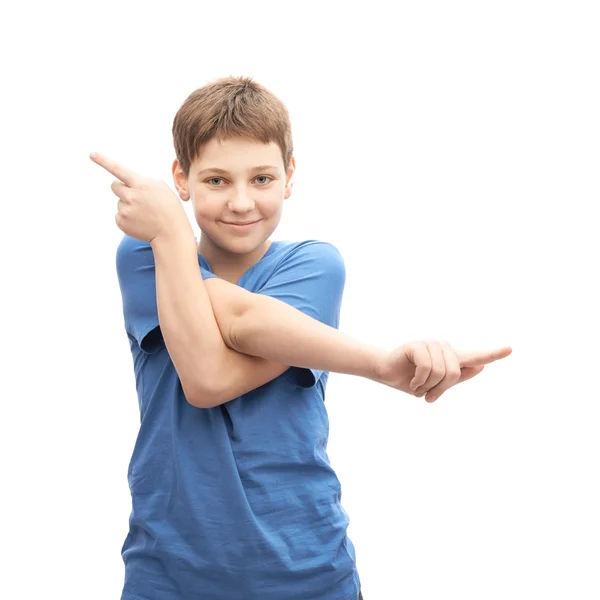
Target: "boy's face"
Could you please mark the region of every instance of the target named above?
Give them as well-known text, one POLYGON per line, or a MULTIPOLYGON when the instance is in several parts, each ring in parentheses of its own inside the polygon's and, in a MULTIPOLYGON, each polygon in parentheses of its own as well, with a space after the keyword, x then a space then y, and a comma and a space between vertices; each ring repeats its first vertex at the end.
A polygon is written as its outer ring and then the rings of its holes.
POLYGON ((223 140, 213 139, 203 146, 197 159, 191 165, 187 179, 177 161, 172 165, 175 185, 182 200, 192 200, 196 220, 206 240, 212 246, 211 251, 239 254, 249 254, 260 250, 276 228, 281 218, 283 200, 290 196, 295 163, 294 158, 286 172, 280 147, 276 143, 265 144, 245 138, 236 137, 223 140))

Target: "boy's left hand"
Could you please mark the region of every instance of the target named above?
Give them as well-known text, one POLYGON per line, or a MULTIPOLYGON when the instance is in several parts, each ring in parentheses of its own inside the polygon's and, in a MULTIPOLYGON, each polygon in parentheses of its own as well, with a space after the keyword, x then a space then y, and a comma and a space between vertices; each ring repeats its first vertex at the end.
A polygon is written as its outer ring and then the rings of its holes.
POLYGON ((426 402, 433 402, 454 385, 470 379, 482 372, 486 365, 509 356, 512 352, 512 347, 508 346, 482 351, 458 351, 452 348, 447 341, 429 340, 409 342, 389 352, 383 353, 377 366, 375 380, 399 390, 418 397, 425 396, 426 402))
POLYGON ((90 156, 92 161, 102 167, 118 179, 111 184, 112 192, 119 198, 118 205, 118 212, 115 217, 116 224, 124 233, 139 240, 152 243, 159 236, 176 233, 180 231, 192 230, 188 219, 180 200, 165 182, 141 176, 108 158, 93 152, 90 156))

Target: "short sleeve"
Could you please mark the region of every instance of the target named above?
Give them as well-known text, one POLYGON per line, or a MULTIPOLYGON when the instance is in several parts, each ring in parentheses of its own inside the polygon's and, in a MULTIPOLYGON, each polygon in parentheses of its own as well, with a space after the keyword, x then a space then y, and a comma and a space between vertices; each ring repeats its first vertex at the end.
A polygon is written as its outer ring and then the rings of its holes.
MULTIPOLYGON (((153 251, 150 244, 125 235, 117 248, 116 259, 117 272, 122 298, 124 320, 125 328, 128 334, 133 337, 143 352, 150 354, 165 347, 159 325, 156 295, 156 277, 153 251)), ((216 276, 199 265, 204 280, 216 276)))
MULTIPOLYGON (((291 305, 316 320, 335 328, 339 328, 339 318, 346 277, 345 264, 339 251, 332 244, 315 241, 308 241, 299 245, 283 258, 263 287, 257 290, 258 293, 272 297, 291 305)), ((292 367, 288 372, 296 384, 305 387, 313 387, 323 375, 323 371, 292 367)))

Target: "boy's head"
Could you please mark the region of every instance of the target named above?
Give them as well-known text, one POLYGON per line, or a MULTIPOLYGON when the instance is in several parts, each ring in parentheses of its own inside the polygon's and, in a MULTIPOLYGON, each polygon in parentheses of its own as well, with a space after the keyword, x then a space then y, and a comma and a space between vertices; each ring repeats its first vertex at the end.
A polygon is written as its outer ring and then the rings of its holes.
POLYGON ((175 116, 173 127, 173 133, 176 158, 172 168, 175 186, 182 200, 192 200, 196 220, 202 232, 201 251, 211 254, 262 254, 261 249, 280 222, 283 200, 290 197, 295 166, 290 121, 287 109, 280 100, 264 87, 247 77, 230 77, 217 80, 194 91, 185 101, 175 116))

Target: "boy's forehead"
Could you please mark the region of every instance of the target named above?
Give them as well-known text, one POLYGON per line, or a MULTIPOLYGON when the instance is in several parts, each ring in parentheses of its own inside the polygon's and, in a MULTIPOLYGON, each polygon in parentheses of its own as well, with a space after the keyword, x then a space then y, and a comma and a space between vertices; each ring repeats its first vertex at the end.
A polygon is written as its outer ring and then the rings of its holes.
POLYGON ((283 159, 280 148, 275 142, 265 143, 246 138, 230 138, 224 139, 214 138, 202 146, 194 163, 197 170, 201 170, 213 167, 223 169, 244 170, 260 166, 271 165, 277 168, 283 167, 283 159))

